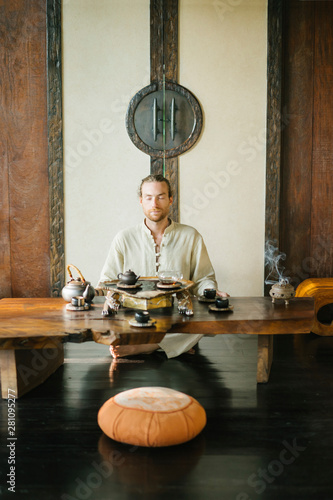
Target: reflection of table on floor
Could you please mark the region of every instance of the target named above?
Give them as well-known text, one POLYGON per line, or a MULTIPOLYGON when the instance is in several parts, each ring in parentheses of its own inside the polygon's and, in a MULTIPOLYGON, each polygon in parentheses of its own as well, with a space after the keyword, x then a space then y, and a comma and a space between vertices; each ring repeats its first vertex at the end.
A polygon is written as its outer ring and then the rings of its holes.
POLYGON ((18 397, 40 384, 64 362, 63 343, 68 341, 79 342, 90 340, 107 345, 159 343, 166 333, 211 334, 258 334, 257 382, 268 382, 272 360, 273 344, 273 334, 297 334, 310 332, 314 314, 314 302, 312 298, 299 298, 291 300, 288 307, 282 302, 273 305, 269 297, 252 298, 248 297, 243 298, 237 297, 229 301, 234 307, 233 312, 217 313, 208 311, 208 304, 193 300, 194 316, 189 317, 179 314, 176 307, 152 310, 150 315, 156 322, 156 326, 149 328, 137 328, 129 326, 128 320, 133 318, 134 310, 122 308, 115 316, 105 318, 101 314, 103 300, 93 305, 89 311, 79 312, 66 311, 66 303, 61 299, 0 299, 0 353, 2 397, 6 399, 9 388, 18 397))

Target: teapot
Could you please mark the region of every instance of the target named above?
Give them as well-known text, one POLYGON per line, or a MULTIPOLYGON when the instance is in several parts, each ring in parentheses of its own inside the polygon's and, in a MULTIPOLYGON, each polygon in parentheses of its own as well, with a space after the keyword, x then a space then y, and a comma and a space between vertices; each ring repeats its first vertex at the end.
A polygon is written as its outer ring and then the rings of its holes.
POLYGON ((86 281, 83 276, 79 269, 75 266, 70 263, 67 267, 68 274, 69 272, 70 279, 67 283, 62 290, 62 296, 67 302, 71 302, 72 297, 79 296, 84 296, 85 302, 90 303, 93 299, 95 295, 95 291, 90 282, 86 281), (79 275, 78 279, 74 279, 70 269, 71 267, 75 269, 79 275))
POLYGON ((124 273, 119 273, 117 276, 117 278, 127 285, 134 285, 140 277, 141 276, 137 276, 133 271, 129 270, 124 273))

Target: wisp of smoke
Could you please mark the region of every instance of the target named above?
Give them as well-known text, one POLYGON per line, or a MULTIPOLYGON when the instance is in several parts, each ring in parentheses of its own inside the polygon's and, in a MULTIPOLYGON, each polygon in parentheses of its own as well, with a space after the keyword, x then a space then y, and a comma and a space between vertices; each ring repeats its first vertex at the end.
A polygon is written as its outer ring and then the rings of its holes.
POLYGON ((265 267, 267 268, 268 272, 267 276, 265 280, 265 284, 274 284, 280 282, 289 283, 289 278, 283 276, 283 272, 285 268, 281 265, 280 261, 286 259, 286 253, 279 253, 278 248, 274 246, 272 242, 266 240, 265 249, 265 267))

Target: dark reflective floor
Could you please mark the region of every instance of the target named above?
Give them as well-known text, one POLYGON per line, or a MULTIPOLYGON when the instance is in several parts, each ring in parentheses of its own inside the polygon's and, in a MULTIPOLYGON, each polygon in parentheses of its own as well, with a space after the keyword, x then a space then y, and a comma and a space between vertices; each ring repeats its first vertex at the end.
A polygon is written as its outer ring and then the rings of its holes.
POLYGON ((256 336, 220 336, 202 339, 198 353, 167 361, 160 353, 111 363, 107 347, 91 343, 66 345, 66 364, 41 386, 16 401, 15 494, 8 491, 9 455, 7 421, 7 401, 1 401, 1 427, 0 472, 1 498, 18 498, 52 500, 70 500, 165 499, 282 500, 333 499, 333 337, 299 336, 276 336, 274 360, 269 384, 256 386, 256 336), (98 408, 117 392, 144 385, 159 385, 173 388, 190 394, 204 406, 208 419, 206 428, 196 439, 183 445, 161 449, 145 449, 116 443, 103 435, 96 422, 98 408))

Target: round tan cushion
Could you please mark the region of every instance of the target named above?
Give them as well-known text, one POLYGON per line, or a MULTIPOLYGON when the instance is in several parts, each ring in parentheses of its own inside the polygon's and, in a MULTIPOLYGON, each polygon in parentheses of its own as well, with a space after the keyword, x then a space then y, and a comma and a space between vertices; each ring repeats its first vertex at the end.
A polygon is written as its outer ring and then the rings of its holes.
POLYGON ((138 446, 154 447, 167 446, 183 443, 190 440, 199 434, 206 424, 206 414, 204 409, 194 398, 175 390, 162 387, 143 387, 129 390, 120 393, 106 401, 98 413, 98 424, 106 435, 117 441, 138 446))

